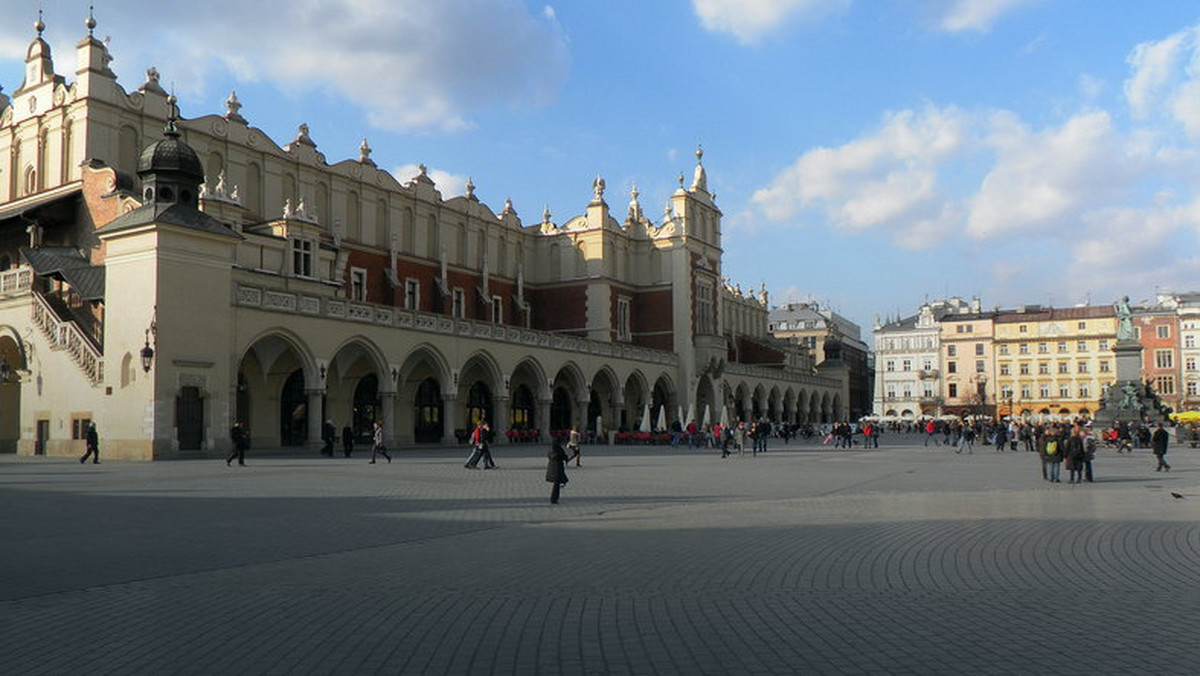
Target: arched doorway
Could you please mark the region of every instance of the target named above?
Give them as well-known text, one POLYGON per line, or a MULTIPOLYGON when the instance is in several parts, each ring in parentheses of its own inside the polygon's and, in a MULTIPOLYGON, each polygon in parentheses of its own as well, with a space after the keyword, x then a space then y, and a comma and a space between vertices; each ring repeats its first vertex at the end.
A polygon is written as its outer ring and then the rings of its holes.
POLYGON ((536 429, 535 402, 532 391, 527 385, 522 384, 516 387, 511 398, 509 428, 516 430, 527 430, 536 429))
POLYGON ((435 378, 430 377, 423 380, 417 390, 415 400, 415 413, 414 440, 419 443, 439 442, 443 435, 442 419, 443 415, 443 403, 440 384, 435 378))
POLYGON ((481 381, 476 381, 471 386, 468 392, 468 397, 466 415, 466 422, 471 429, 482 420, 486 420, 494 425, 496 421, 492 420, 492 395, 486 384, 481 381))
POLYGON ((380 412, 381 403, 378 391, 378 377, 372 373, 360 378, 355 388, 353 400, 352 419, 354 437, 358 442, 367 443, 372 440, 374 422, 381 419, 380 412))
POLYGON ((307 423, 309 414, 305 389, 305 377, 302 369, 296 369, 288 377, 283 386, 280 398, 280 435, 281 445, 287 447, 304 445, 307 440, 307 423))
MULTIPOLYGON (((7 335, 0 335, 0 399, 0 453, 16 453, 20 435, 21 385, 17 370, 27 368, 22 359, 21 350, 15 339, 7 335)), ((3 328, 7 331, 12 330, 8 327, 3 328)))

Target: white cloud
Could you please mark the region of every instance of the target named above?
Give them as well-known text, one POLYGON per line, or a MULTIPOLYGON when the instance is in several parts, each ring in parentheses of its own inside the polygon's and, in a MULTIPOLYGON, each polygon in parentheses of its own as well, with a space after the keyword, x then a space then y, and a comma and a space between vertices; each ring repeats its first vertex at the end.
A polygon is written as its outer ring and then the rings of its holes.
POLYGON ((1136 46, 1127 59, 1133 72, 1125 84, 1125 94, 1132 112, 1139 117, 1146 117, 1151 111, 1162 91, 1175 76, 1183 51, 1186 35, 1181 32, 1160 41, 1142 43, 1136 46))
POLYGON ((921 113, 906 111, 887 115, 877 132, 835 148, 818 148, 806 153, 765 187, 753 193, 752 202, 768 221, 798 220, 810 209, 819 209, 834 226, 852 231, 883 227, 897 231, 898 241, 910 246, 929 246, 950 225, 956 209, 942 193, 938 179, 938 167, 955 156, 966 143, 967 116, 956 109, 930 109, 921 113))
MULTIPOLYGON (((464 195, 466 191, 467 176, 455 174, 439 169, 430 168, 426 171, 445 200, 457 196, 464 195)), ((390 172, 402 184, 406 183, 418 176, 420 172, 420 166, 416 164, 407 164, 395 168, 390 172)))
POLYGON ((1009 116, 1000 116, 987 142, 998 153, 995 165, 984 178, 978 192, 971 201, 967 232, 976 237, 997 237, 1021 231, 1047 227, 1085 209, 1113 203, 1122 199, 1144 166, 1144 159, 1115 131, 1108 113, 1097 112, 1073 116, 1059 128, 1038 132, 1031 131, 1009 116))
POLYGON ((974 31, 979 32, 988 32, 1001 15, 1027 5, 1033 4, 1042 0, 951 0, 947 2, 942 0, 937 4, 945 6, 937 23, 941 29, 950 32, 974 31))
MULTIPOLYGON (((140 0, 113 0, 98 8, 98 36, 113 35, 114 68, 127 90, 141 85, 145 68, 154 64, 162 74, 163 86, 175 86, 181 94, 201 94, 214 74, 224 69, 240 81, 262 81, 297 96, 329 92, 360 107, 372 125, 385 129, 452 131, 470 126, 473 114, 498 107, 542 105, 554 97, 565 80, 569 62, 565 41, 552 9, 533 10, 520 0, 266 0, 250 3, 232 0, 212 0, 199 12, 188 9, 186 22, 177 21, 186 4, 176 0, 160 2, 148 13, 140 0)), ((47 39, 82 37, 82 15, 55 10, 47 14, 47 39)), ((8 54, 14 40, 26 46, 33 33, 23 23, 14 27, 11 22, 0 30, 0 50, 8 54)), ((72 64, 73 52, 55 52, 60 72, 72 64)))
POLYGON ((818 18, 841 10, 850 5, 850 0, 692 0, 693 8, 705 29, 714 32, 728 33, 744 44, 754 44, 786 24, 799 20, 818 18))

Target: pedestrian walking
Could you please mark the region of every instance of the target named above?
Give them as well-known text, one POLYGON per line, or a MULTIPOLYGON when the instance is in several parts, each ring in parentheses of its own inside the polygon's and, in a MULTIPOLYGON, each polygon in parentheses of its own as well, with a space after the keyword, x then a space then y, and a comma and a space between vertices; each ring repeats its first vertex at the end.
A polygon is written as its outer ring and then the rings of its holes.
POLYGON ((560 498, 561 488, 569 481, 565 471, 565 465, 568 460, 568 456, 561 444, 561 440, 556 438, 552 443, 548 456, 548 462, 546 474, 546 481, 552 483, 552 489, 550 497, 551 504, 557 504, 560 498))
POLYGON ((973 454, 973 444, 975 437, 974 427, 971 425, 964 425, 961 431, 958 446, 956 453, 961 454, 965 449, 968 454, 973 454))
POLYGON ((1066 444, 1067 448, 1064 457, 1064 464, 1069 473, 1068 483, 1077 484, 1082 482, 1084 468, 1085 450, 1079 427, 1075 426, 1071 431, 1066 444))
POLYGON ((354 432, 352 427, 348 424, 342 428, 342 442, 344 457, 346 458, 350 458, 354 447, 354 432))
POLYGON ((470 441, 472 448, 472 452, 464 466, 469 469, 476 469, 481 459, 484 464, 484 469, 492 469, 496 467, 491 455, 489 445, 490 428, 486 420, 480 420, 471 434, 470 441))
POLYGON ((245 451, 249 448, 250 442, 250 437, 249 432, 244 423, 239 420, 232 427, 230 433, 231 442, 233 447, 231 453, 226 460, 227 466, 231 466, 233 459, 237 458, 239 466, 245 466, 245 451))
POLYGON ((1169 435, 1165 430, 1161 421, 1157 426, 1151 438, 1151 443, 1153 452, 1157 459, 1156 471, 1170 471, 1171 467, 1166 461, 1166 456, 1169 443, 1169 435))
POLYGON ((81 464, 85 463, 90 456, 94 465, 99 463, 98 435, 94 421, 89 423, 85 435, 85 446, 86 450, 84 455, 80 460, 81 464))
POLYGON ((568 437, 567 450, 570 454, 570 458, 566 461, 574 460, 576 468, 581 466, 581 436, 577 425, 572 425, 568 437))
POLYGON ((393 460, 388 453, 384 441, 384 432, 382 423, 377 420, 374 425, 372 452, 372 456, 369 464, 375 464, 377 455, 383 455, 387 460, 389 464, 393 460))

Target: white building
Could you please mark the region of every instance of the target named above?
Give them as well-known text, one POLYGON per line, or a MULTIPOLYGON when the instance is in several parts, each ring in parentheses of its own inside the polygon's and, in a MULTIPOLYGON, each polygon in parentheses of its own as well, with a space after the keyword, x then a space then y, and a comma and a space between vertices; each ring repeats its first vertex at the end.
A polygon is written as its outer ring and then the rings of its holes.
POLYGON ((876 360, 874 410, 875 415, 912 419, 925 415, 940 415, 944 404, 941 393, 940 346, 940 320, 948 314, 979 312, 978 303, 971 304, 958 298, 924 303, 915 315, 881 324, 877 321, 874 331, 876 360))

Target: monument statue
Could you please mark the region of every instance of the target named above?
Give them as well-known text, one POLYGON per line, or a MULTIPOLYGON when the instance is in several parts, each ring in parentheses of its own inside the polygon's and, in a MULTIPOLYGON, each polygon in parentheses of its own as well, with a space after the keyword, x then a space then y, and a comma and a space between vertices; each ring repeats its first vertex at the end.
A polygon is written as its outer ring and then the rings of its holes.
POLYGON ((1129 300, 1128 296, 1124 296, 1121 300, 1116 303, 1114 307, 1117 320, 1117 327, 1116 336, 1118 341, 1132 341, 1136 339, 1132 321, 1132 313, 1129 304, 1129 300))

